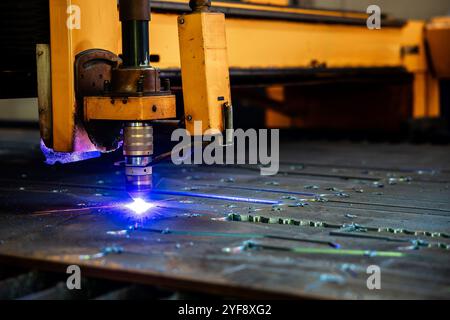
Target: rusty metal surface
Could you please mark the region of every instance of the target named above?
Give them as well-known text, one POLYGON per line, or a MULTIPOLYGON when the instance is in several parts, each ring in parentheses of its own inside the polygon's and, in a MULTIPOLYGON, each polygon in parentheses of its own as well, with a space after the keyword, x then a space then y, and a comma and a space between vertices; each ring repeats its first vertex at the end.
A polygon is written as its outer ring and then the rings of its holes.
POLYGON ((78 107, 81 111, 83 108, 83 98, 86 96, 100 96, 104 93, 105 87, 105 82, 111 82, 113 69, 117 66, 120 60, 114 53, 105 50, 97 49, 91 49, 93 50, 88 50, 81 53, 76 56, 75 65, 75 90, 78 107))
POLYGON ((105 90, 110 86, 112 75, 112 71, 120 62, 120 58, 112 52, 100 49, 92 49, 80 53, 76 57, 74 68, 75 72, 75 90, 77 106, 76 111, 76 122, 81 131, 85 131, 98 150, 109 151, 117 149, 120 138, 120 134, 121 124, 102 122, 87 122, 83 123, 82 119, 85 117, 84 106, 84 98, 88 96, 102 96, 105 90))
POLYGON ((274 177, 260 177, 259 168, 234 166, 220 167, 194 166, 176 167, 169 163, 162 163, 154 168, 156 194, 151 218, 144 220, 136 219, 123 205, 129 203, 123 184, 123 167, 114 165, 113 155, 81 163, 50 167, 44 164, 31 136, 19 132, 2 136, 0 143, 1 184, 0 191, 0 264, 26 265, 42 270, 64 271, 68 264, 79 264, 86 275, 175 289, 242 297, 342 298, 347 299, 450 298, 450 253, 448 249, 450 228, 450 156, 448 146, 310 142, 300 142, 282 145, 280 173, 274 177), (366 268, 371 265, 379 265, 382 273, 382 290, 368 290, 366 268), (346 254, 347 250, 365 250, 361 255, 346 254), (329 247, 328 242, 341 245, 339 250, 329 247), (395 256, 382 256, 386 252, 395 252, 395 256))
POLYGON ((161 83, 159 75, 159 70, 150 67, 148 68, 121 68, 113 70, 112 90, 115 95, 121 95, 125 96, 132 95, 145 95, 160 94, 161 88, 161 83))

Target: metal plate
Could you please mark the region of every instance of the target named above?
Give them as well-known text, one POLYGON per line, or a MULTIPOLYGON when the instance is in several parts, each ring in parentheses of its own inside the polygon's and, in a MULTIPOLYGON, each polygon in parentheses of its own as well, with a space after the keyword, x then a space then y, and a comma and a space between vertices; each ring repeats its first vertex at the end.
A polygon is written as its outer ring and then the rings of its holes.
POLYGON ((145 220, 135 217, 123 206, 130 202, 123 188, 123 168, 114 165, 114 155, 81 163, 50 167, 42 164, 38 149, 23 141, 24 133, 18 133, 17 140, 1 138, 0 249, 0 263, 31 266, 38 269, 64 271, 68 264, 79 264, 84 275, 236 297, 342 298, 347 299, 450 298, 450 251, 437 245, 449 244, 450 220, 450 155, 448 147, 406 145, 299 142, 281 145, 281 172, 275 177, 260 177, 258 167, 216 166, 174 166, 167 162, 154 167, 155 191, 151 218, 145 220), (367 268, 374 264, 381 268, 381 290, 369 290, 367 286, 367 268), (431 245, 414 247, 412 239, 421 239, 431 245), (327 242, 338 243, 342 249, 332 249, 327 242), (385 251, 396 253, 390 256, 382 256, 385 251), (361 254, 345 250, 364 250, 361 254), (247 222, 249 214, 255 222, 247 222), (128 228, 137 224, 139 229, 128 228))

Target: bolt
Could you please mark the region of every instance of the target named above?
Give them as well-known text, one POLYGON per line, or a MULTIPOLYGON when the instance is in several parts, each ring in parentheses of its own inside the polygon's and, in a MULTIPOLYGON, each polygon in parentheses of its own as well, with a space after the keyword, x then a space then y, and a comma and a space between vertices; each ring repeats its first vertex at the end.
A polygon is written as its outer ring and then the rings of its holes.
POLYGON ((104 83, 104 92, 111 92, 111 84, 109 80, 105 80, 104 83))
POLYGON ((144 77, 145 79, 144 75, 143 76, 142 74, 137 82, 137 92, 143 92, 144 90, 144 77))
POLYGON ((193 117, 190 115, 189 115, 185 118, 189 121, 192 121, 193 117))
POLYGON ((170 79, 166 79, 168 78, 164 79, 163 80, 163 87, 165 91, 170 91, 170 79))

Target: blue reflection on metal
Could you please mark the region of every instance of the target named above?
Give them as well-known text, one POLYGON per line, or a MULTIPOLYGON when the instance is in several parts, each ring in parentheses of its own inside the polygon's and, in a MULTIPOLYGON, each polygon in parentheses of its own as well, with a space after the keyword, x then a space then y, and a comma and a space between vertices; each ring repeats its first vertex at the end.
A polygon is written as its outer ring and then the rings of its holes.
POLYGON ((161 190, 157 190, 153 189, 151 193, 169 195, 184 196, 202 198, 221 200, 241 202, 246 202, 260 204, 269 204, 271 205, 280 203, 280 201, 269 200, 263 199, 248 198, 232 196, 207 194, 177 191, 161 190))
MULTIPOLYGON (((304 192, 286 190, 273 189, 259 188, 246 187, 232 186, 220 186, 220 188, 229 189, 242 190, 251 191, 266 192, 271 193, 292 194, 306 196, 317 196, 320 195, 316 193, 304 192)), ((210 186, 217 186, 219 185, 210 184, 210 186)))
POLYGON ((65 153, 61 152, 57 152, 47 147, 41 139, 40 148, 46 158, 45 163, 52 165, 59 163, 63 164, 81 161, 98 157, 102 154, 98 151, 80 152, 65 153))

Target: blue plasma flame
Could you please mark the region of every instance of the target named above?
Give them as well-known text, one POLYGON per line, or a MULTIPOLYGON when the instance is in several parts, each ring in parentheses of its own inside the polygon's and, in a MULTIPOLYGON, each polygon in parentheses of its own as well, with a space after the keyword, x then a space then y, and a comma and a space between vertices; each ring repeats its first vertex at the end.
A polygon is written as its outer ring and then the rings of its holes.
POLYGON ((141 216, 147 213, 150 209, 154 207, 155 206, 151 203, 147 202, 142 199, 138 198, 135 198, 133 202, 126 205, 124 206, 128 209, 132 211, 135 215, 140 216, 141 216))

